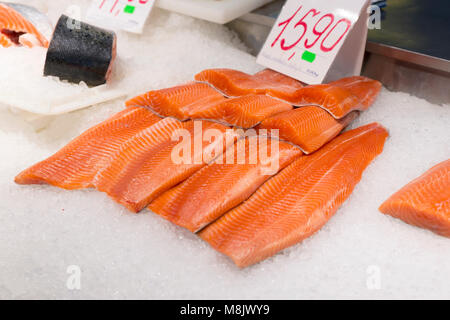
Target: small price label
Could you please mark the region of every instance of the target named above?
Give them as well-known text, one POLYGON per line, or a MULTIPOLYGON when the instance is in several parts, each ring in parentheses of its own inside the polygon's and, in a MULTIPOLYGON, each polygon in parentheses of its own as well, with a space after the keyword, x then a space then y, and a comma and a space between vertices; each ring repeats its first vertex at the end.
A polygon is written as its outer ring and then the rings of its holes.
POLYGON ((89 20, 96 21, 100 24, 116 29, 120 29, 136 33, 142 33, 146 20, 154 4, 155 0, 93 0, 88 12, 88 16, 89 20))
MULTIPOLYGON (((284 6, 262 49, 257 58, 258 63, 288 75, 309 84, 316 84, 321 83, 327 74, 343 44, 361 15, 362 9, 368 4, 368 0, 336 0, 332 1, 318 0, 288 0, 284 6)), ((365 41, 365 38, 360 41, 365 41)))

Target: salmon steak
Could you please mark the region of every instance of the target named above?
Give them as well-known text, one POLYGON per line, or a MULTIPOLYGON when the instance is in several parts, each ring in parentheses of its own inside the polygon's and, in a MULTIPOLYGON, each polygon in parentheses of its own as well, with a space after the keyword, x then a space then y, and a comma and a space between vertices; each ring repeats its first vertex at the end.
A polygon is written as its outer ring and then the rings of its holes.
POLYGON ((123 146, 117 156, 111 160, 109 165, 100 172, 94 182, 95 187, 100 191, 107 193, 112 199, 128 208, 131 212, 138 212, 145 208, 148 204, 165 191, 186 179, 222 153, 228 144, 234 143, 234 137, 228 127, 212 122, 193 121, 181 122, 172 118, 166 118, 158 122, 159 128, 150 131, 131 140, 123 146), (206 132, 213 133, 210 139, 206 139, 206 132), (163 124, 166 120, 170 124, 163 124), (178 141, 180 137, 182 141, 178 141))
POLYGON ((375 101, 381 89, 381 83, 375 80, 360 76, 344 78, 327 84, 312 85, 300 89, 286 101, 296 106, 315 105, 325 109, 337 119, 341 119, 351 112, 357 110, 363 111, 368 109, 375 101))
MULTIPOLYGON (((13 4, 0 3, 0 46, 5 47, 18 46, 22 45, 23 46, 32 47, 36 46, 47 47, 49 46, 49 40, 40 32, 35 24, 24 16, 27 12, 29 15, 32 11, 32 16, 36 19, 38 11, 33 8, 27 6, 11 3, 13 4)), ((41 21, 46 26, 44 27, 49 28, 46 21, 41 21)), ((39 19, 44 20, 40 16, 39 19)))
POLYGON ((215 249, 231 258, 238 267, 246 267, 265 259, 288 247, 297 243, 317 232, 333 215, 349 196, 361 178, 364 171, 374 158, 382 152, 388 133, 380 124, 374 123, 343 133, 315 153, 297 158, 295 161, 265 183, 244 203, 228 212, 198 234, 215 249))
POLYGON ((379 209, 383 213, 402 220, 407 223, 415 226, 431 230, 437 234, 450 238, 450 159, 434 166, 422 175, 411 182, 394 194, 381 205, 379 209))
POLYGON ((292 105, 264 95, 247 95, 242 97, 227 99, 223 102, 210 104, 211 105, 202 104, 198 107, 194 106, 188 113, 191 119, 203 119, 215 121, 228 125, 247 129, 255 126, 265 119, 271 116, 288 111, 293 109, 292 105))
POLYGON ((265 130, 269 132, 274 129, 278 129, 278 134, 279 138, 292 143, 300 147, 306 155, 315 151, 334 138, 348 125, 358 116, 358 111, 354 111, 343 118, 339 120, 336 119, 323 109, 316 106, 307 106, 281 113, 266 119, 258 127, 260 134, 265 130))
POLYGON ((266 181, 297 158, 302 155, 301 150, 287 143, 261 136, 253 136, 241 139, 235 144, 227 149, 223 155, 197 172, 180 184, 164 193, 150 204, 149 209, 172 222, 193 232, 197 231, 216 220, 226 212, 246 200, 266 181))
POLYGON ((280 99, 287 100, 286 98, 294 95, 297 90, 303 87, 302 83, 285 75, 269 69, 262 70, 254 75, 250 75, 241 71, 230 69, 208 69, 198 73, 195 77, 196 81, 207 83, 214 87, 228 97, 237 97, 250 94, 269 94, 280 99))
POLYGON ((129 100, 124 104, 128 107, 145 107, 157 114, 163 117, 173 117, 182 121, 190 119, 189 112, 192 108, 200 109, 203 106, 209 106, 213 104, 222 102, 227 99, 221 94, 206 84, 200 83, 190 83, 165 89, 150 91, 129 100))
POLYGON ((93 181, 98 172, 106 167, 110 162, 113 155, 119 151, 124 143, 135 136, 135 135, 161 121, 160 118, 144 108, 133 107, 124 110, 114 115, 105 121, 89 129, 76 138, 51 157, 32 166, 16 176, 15 182, 19 184, 49 184, 66 189, 77 189, 93 187, 93 181))

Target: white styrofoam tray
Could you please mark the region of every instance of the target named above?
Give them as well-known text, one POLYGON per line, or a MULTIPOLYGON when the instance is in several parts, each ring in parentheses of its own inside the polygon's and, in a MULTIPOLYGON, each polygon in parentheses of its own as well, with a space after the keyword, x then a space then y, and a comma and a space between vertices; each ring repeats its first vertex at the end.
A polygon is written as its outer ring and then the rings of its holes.
POLYGON ((160 8, 195 17, 201 19, 221 24, 227 23, 259 7, 274 0, 157 0, 155 5, 160 8))

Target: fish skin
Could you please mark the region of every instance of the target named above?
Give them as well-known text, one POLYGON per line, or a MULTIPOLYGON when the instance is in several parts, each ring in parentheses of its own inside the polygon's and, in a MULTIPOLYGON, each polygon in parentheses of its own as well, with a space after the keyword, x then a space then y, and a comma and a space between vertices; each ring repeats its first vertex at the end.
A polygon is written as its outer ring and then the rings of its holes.
POLYGON ((93 187, 92 182, 98 171, 105 167, 110 162, 111 158, 127 140, 131 139, 134 135, 160 121, 161 119, 146 109, 137 107, 125 109, 99 124, 89 129, 77 137, 56 153, 47 159, 36 164, 20 173, 15 179, 15 182, 19 184, 48 184, 69 190, 93 187))
POLYGON ((315 153, 299 158, 259 188, 246 202, 230 211, 201 231, 199 235, 215 249, 231 258, 237 266, 243 268, 263 260, 290 246, 294 245, 318 231, 331 217, 348 197, 361 178, 363 171, 376 156, 381 153, 388 133, 380 124, 372 123, 343 133, 315 153))
POLYGON ((96 176, 95 186, 97 190, 107 193, 112 199, 128 208, 132 212, 138 212, 145 208, 148 204, 165 191, 181 182, 206 165, 211 159, 205 158, 201 161, 196 161, 200 155, 205 155, 205 151, 213 145, 220 145, 219 152, 223 152, 226 145, 226 131, 228 127, 213 122, 202 122, 202 129, 199 133, 195 131, 194 121, 181 122, 172 118, 165 118, 158 123, 159 128, 127 143, 112 161, 110 165, 96 176), (183 128, 190 134, 191 146, 195 143, 195 139, 202 138, 205 131, 209 129, 216 129, 221 133, 218 141, 204 142, 201 150, 191 152, 190 163, 175 163, 172 157, 173 150, 180 142, 171 140, 176 131, 183 128), (163 121, 168 123, 163 125, 163 121))
POLYGON ((227 96, 232 97, 237 97, 250 94, 266 94, 270 93, 272 96, 284 99, 285 96, 289 96, 295 93, 299 89, 303 87, 302 83, 285 75, 269 69, 262 70, 254 75, 250 75, 241 71, 230 69, 208 69, 198 73, 195 77, 195 81, 204 82, 209 84, 227 96))
MULTIPOLYGON (((37 45, 48 48, 49 44, 48 39, 36 28, 44 26, 44 18, 45 16, 35 9, 31 7, 12 3, 0 3, 0 30, 7 30, 18 34, 17 43, 13 42, 7 34, 0 32, 0 46, 6 47, 15 46, 20 44, 29 45, 34 45, 28 40, 21 41, 21 36, 28 34, 34 35, 38 41, 37 45), (35 26, 32 22, 41 22, 41 24, 35 26), (35 19, 39 13, 41 16, 40 20, 35 19), (29 14, 34 10, 36 12, 32 15, 29 14), (27 16, 33 19, 29 20, 28 21, 27 16)), ((50 24, 47 19, 48 26, 42 31, 48 35, 48 29, 50 24)))
POLYGON ((204 119, 213 120, 228 125, 247 129, 252 128, 268 117, 287 111, 292 110, 292 105, 264 95, 247 95, 242 97, 227 99, 222 102, 218 103, 191 108, 191 111, 187 112, 187 113, 191 119, 204 119))
POLYGON ((216 103, 222 102, 226 100, 221 94, 206 84, 193 82, 186 84, 164 89, 150 91, 129 100, 124 104, 128 107, 135 106, 145 107, 148 108, 158 115, 165 117, 173 117, 179 120, 184 121, 190 118, 188 113, 192 105, 199 109, 204 105, 210 105, 216 103))
POLYGON ((345 78, 326 84, 312 85, 299 89, 294 95, 286 98, 286 101, 296 106, 314 105, 319 106, 327 111, 337 119, 341 119, 351 112, 357 110, 363 111, 368 109, 375 101, 382 87, 381 82, 360 76, 354 76, 345 78))
POLYGON ((221 216, 226 212, 246 200, 267 180, 289 164, 302 154, 300 149, 284 142, 279 142, 278 153, 269 159, 264 159, 271 164, 264 163, 262 156, 252 162, 250 151, 259 152, 258 143, 266 143, 268 150, 271 150, 271 144, 274 140, 264 137, 253 136, 242 139, 234 145, 228 148, 221 159, 221 164, 217 160, 201 169, 179 185, 167 191, 150 204, 149 209, 170 221, 193 232, 198 231, 221 216), (238 151, 245 146, 245 161, 239 161, 238 151), (278 166, 272 170, 267 170, 273 164, 278 166), (227 161, 228 157, 234 161, 227 161))
POLYGON ((279 138, 299 146, 305 154, 309 154, 315 151, 334 138, 359 115, 359 111, 354 111, 338 121, 325 110, 316 106, 306 106, 281 113, 266 119, 258 126, 258 130, 265 129, 269 130, 274 129, 279 129, 279 138))
POLYGON ((412 181, 395 193, 380 206, 379 210, 383 213, 402 220, 407 223, 415 226, 431 230, 433 232, 442 236, 450 237, 450 159, 436 165, 419 177, 412 181))
POLYGON ((112 71, 117 51, 117 38, 115 32, 104 29, 76 20, 65 15, 61 15, 54 30, 52 38, 47 51, 43 74, 46 76, 53 76, 57 77, 61 80, 66 80, 72 83, 78 84, 83 82, 90 87, 100 86, 108 82, 112 71))

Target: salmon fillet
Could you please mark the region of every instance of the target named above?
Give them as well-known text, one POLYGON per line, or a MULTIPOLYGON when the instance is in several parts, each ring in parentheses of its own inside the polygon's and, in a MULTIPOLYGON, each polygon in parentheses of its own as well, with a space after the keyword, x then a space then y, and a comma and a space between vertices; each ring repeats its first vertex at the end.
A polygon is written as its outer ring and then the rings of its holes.
POLYGON ((33 24, 23 17, 20 13, 6 5, 0 3, 0 46, 7 47, 19 45, 24 45, 30 47, 34 46, 35 44, 27 35, 32 34, 38 41, 38 45, 48 48, 49 42, 36 28, 33 24))
POLYGON ((303 87, 302 83, 292 78, 272 70, 268 69, 261 71, 254 75, 250 75, 243 72, 231 69, 209 69, 201 72, 195 76, 195 81, 204 82, 209 84, 227 96, 232 97, 237 97, 250 94, 266 94, 270 93, 273 96, 283 99, 287 96, 291 96, 299 89, 303 87))
POLYGON ((234 97, 250 94, 265 94, 280 99, 297 106, 314 105, 320 106, 332 114, 335 118, 340 119, 352 111, 357 110, 366 110, 375 100, 381 88, 381 83, 377 81, 361 76, 356 76, 344 78, 327 84, 304 86, 301 82, 279 73, 268 69, 262 71, 252 76, 236 70, 228 69, 209 69, 201 72, 195 76, 195 80, 207 83, 211 85, 228 96, 234 97))
POLYGON ((220 122, 229 125, 247 129, 255 126, 265 119, 271 116, 282 112, 291 110, 293 107, 289 104, 269 97, 264 95, 247 95, 241 97, 229 99, 219 103, 207 105, 201 104, 200 106, 194 105, 188 113, 191 119, 206 119, 220 122))
POLYGON ((235 143, 233 139, 227 139, 227 127, 216 123, 195 121, 200 126, 196 128, 194 121, 181 122, 171 118, 165 118, 159 122, 160 127, 143 134, 127 143, 105 169, 100 172, 95 181, 95 186, 98 190, 106 193, 117 202, 125 206, 132 212, 139 212, 158 196, 165 191, 181 182, 203 167, 216 156, 222 154, 227 144, 235 143), (187 142, 187 149, 182 151, 189 153, 185 158, 177 158, 179 154, 178 146, 181 146, 177 136, 181 133, 186 134, 181 142, 187 142), (205 135, 208 130, 217 134, 211 141, 205 141, 205 135))
POLYGON ((345 117, 339 120, 330 115, 327 111, 316 106, 307 106, 278 114, 263 121, 258 127, 260 134, 262 134, 262 129, 270 130, 271 129, 278 129, 279 138, 290 142, 300 147, 304 153, 308 154, 317 150, 326 143, 334 138, 348 125, 358 116, 358 112, 354 111, 345 117))
POLYGON ((42 184, 47 183, 65 189, 76 189, 92 187, 92 183, 95 176, 98 172, 109 164, 113 155, 118 152, 123 144, 144 129, 150 127, 160 121, 161 119, 149 111, 144 108, 135 107, 126 109, 114 115, 105 121, 89 129, 73 140, 54 155, 43 161, 25 170, 15 178, 15 182, 19 184, 42 184))
POLYGON ((433 167, 422 175, 405 186, 393 195, 379 207, 381 212, 402 220, 409 224, 428 229, 438 234, 446 237, 450 237, 450 159, 433 167))
POLYGON ((192 83, 184 85, 155 91, 150 91, 145 94, 134 98, 126 102, 127 107, 136 106, 147 107, 160 116, 169 117, 173 117, 179 120, 184 121, 191 119, 205 119, 215 121, 226 125, 235 126, 243 128, 252 128, 266 118, 278 113, 293 109, 292 105, 264 95, 255 95, 253 94, 231 99, 225 98, 218 92, 206 84, 202 83, 192 83))
POLYGON ((325 224, 349 196, 360 179, 364 170, 376 156, 382 152, 388 133, 381 125, 374 123, 344 133, 313 154, 300 157, 278 174, 261 186, 246 202, 227 213, 201 231, 199 235, 215 249, 231 258, 237 266, 244 267, 254 264, 271 256, 283 249, 299 242, 315 233, 325 224))
POLYGON ((357 110, 367 110, 373 104, 381 89, 381 83, 375 80, 360 76, 356 76, 341 79, 327 84, 314 85, 308 86, 298 90, 294 95, 285 100, 297 106, 312 105, 316 105, 325 109, 337 119, 341 119, 351 112, 357 110))
POLYGON ((169 117, 174 117, 182 121, 189 119, 189 115, 186 111, 190 110, 190 105, 195 105, 196 109, 204 105, 208 106, 212 104, 225 101, 225 99, 221 94, 206 84, 200 83, 189 83, 187 84, 159 90, 151 91, 133 98, 129 100, 125 103, 127 107, 139 106, 148 108, 160 116, 169 117))
POLYGON ((206 166, 177 186, 167 191, 150 204, 149 209, 170 221, 193 232, 198 231, 218 218, 226 212, 244 201, 272 176, 285 167, 302 154, 301 150, 287 143, 281 142, 264 137, 253 136, 242 139, 228 149, 220 159, 206 166), (272 143, 277 143, 278 147, 272 155, 272 143), (267 146, 267 150, 263 150, 262 144, 267 146))

